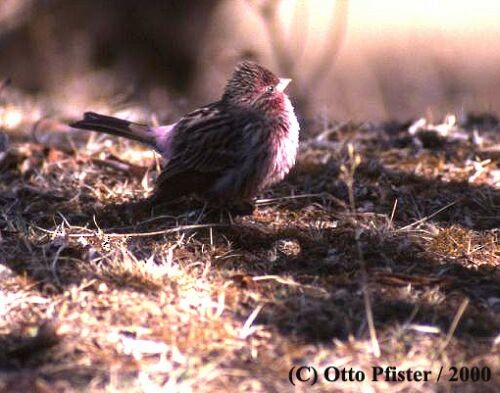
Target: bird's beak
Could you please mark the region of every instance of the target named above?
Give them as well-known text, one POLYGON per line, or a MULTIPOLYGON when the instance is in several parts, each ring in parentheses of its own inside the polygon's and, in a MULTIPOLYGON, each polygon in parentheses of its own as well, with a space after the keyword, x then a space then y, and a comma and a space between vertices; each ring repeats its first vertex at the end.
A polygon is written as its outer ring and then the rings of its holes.
POLYGON ((276 90, 280 92, 283 92, 288 85, 292 80, 287 78, 281 78, 280 77, 279 82, 276 87, 276 90))

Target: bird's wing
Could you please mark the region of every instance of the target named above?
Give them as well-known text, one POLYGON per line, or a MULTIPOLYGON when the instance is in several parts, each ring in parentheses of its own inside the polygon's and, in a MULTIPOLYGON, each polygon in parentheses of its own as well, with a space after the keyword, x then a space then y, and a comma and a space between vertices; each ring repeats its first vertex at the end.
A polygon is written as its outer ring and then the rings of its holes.
POLYGON ((247 133, 245 115, 223 107, 215 105, 199 109, 183 118, 176 127, 172 150, 172 157, 166 165, 163 171, 172 173, 180 171, 195 170, 203 173, 218 172, 236 166, 243 159, 242 154, 245 141, 242 134, 247 133))
POLYGON ((244 136, 249 130, 248 124, 258 127, 259 121, 250 114, 237 113, 216 103, 197 110, 187 115, 177 123, 172 143, 172 155, 157 180, 157 189, 178 196, 195 192, 202 192, 211 186, 221 175, 225 171, 238 166, 245 160, 248 149, 244 136), (176 188, 175 192, 172 188, 176 188))

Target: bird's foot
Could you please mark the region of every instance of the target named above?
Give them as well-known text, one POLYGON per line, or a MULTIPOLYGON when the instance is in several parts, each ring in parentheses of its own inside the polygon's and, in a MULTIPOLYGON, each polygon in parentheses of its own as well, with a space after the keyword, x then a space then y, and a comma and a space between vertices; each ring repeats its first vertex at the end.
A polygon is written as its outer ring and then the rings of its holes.
POLYGON ((242 201, 232 205, 228 208, 229 213, 236 216, 245 216, 252 215, 255 210, 255 205, 253 201, 242 201))

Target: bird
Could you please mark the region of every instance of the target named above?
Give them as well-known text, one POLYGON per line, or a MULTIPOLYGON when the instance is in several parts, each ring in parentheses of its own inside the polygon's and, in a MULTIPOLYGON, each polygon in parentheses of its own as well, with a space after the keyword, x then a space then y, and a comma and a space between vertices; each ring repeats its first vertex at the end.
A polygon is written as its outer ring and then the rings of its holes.
POLYGON ((126 138, 143 143, 160 153, 165 162, 162 170, 156 181, 155 189, 151 198, 151 203, 169 203, 183 197, 193 195, 213 205, 220 206, 251 204, 256 195, 284 178, 295 164, 299 142, 299 124, 291 101, 284 91, 291 79, 278 77, 266 68, 253 61, 246 60, 238 63, 219 100, 188 113, 175 123, 162 126, 150 126, 87 111, 82 119, 69 125, 73 128, 96 131, 126 138))

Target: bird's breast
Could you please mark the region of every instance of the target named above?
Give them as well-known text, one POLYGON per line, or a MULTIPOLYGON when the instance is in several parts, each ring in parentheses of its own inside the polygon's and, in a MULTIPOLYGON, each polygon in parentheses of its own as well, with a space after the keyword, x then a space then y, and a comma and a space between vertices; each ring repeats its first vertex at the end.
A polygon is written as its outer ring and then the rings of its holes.
POLYGON ((276 131, 273 136, 273 161, 271 165, 271 171, 270 182, 271 184, 282 180, 288 173, 295 164, 299 141, 299 134, 300 126, 294 113, 294 109, 289 99, 285 95, 284 109, 283 114, 280 116, 278 129, 276 131))

